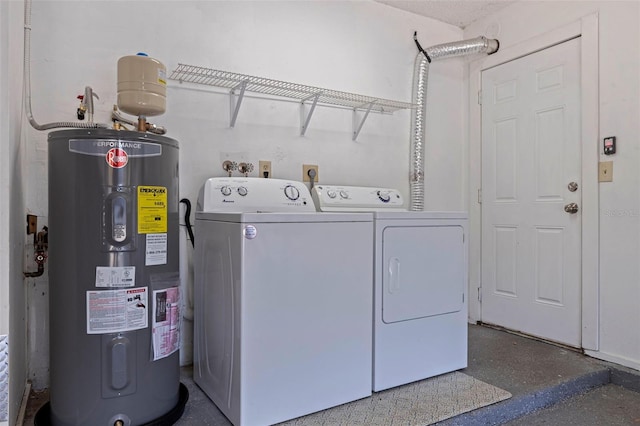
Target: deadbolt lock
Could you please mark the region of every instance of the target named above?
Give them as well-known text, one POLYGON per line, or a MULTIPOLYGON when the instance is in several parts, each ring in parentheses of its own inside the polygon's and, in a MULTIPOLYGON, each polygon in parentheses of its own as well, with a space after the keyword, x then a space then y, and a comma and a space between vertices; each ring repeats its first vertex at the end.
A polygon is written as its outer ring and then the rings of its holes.
POLYGON ((571 192, 573 192, 577 191, 578 187, 578 186, 577 182, 570 182, 568 185, 568 190, 571 192))
POLYGON ((566 212, 572 214, 573 214, 577 213, 579 209, 577 204, 575 203, 570 203, 564 206, 565 213, 566 212))

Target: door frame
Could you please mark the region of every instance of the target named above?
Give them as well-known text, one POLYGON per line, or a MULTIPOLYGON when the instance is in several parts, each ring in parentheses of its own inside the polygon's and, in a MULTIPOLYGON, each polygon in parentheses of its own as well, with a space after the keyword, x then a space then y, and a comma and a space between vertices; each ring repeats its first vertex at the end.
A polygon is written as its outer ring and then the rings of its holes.
POLYGON ((481 178, 481 106, 478 101, 481 85, 482 71, 580 36, 581 96, 581 149, 582 194, 581 209, 582 219, 581 242, 581 332, 582 347, 591 350, 599 350, 599 209, 598 190, 599 126, 598 13, 593 13, 573 23, 500 50, 492 55, 484 57, 469 64, 469 140, 468 151, 469 179, 468 183, 470 240, 469 245, 469 322, 481 321, 481 206, 480 202, 481 178))

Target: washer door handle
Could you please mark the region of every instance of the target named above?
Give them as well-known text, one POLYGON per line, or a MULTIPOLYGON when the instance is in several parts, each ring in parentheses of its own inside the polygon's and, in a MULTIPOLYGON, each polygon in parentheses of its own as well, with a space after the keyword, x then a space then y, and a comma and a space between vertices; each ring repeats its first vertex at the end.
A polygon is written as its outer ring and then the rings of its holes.
POLYGON ((388 272, 389 270, 389 283, 388 290, 390 294, 392 294, 400 290, 400 262, 398 258, 392 257, 394 258, 390 258, 389 263, 388 272))

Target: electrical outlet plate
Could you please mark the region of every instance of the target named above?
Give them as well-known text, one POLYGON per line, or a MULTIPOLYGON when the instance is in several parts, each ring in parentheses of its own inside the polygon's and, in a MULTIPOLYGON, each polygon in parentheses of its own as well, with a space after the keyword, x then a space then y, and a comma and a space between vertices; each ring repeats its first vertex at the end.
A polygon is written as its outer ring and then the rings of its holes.
POLYGON ((259 176, 265 178, 270 178, 272 177, 271 166, 271 161, 261 160, 259 162, 259 176), (266 172, 266 177, 265 175, 266 172))
POLYGON ((316 174, 315 179, 314 177, 314 182, 318 182, 319 180, 318 166, 316 165, 303 164, 303 182, 310 182, 311 180, 308 173, 311 169, 315 170, 316 174))
POLYGON ((612 182, 613 180, 613 163, 614 162, 610 161, 599 162, 599 182, 612 182))

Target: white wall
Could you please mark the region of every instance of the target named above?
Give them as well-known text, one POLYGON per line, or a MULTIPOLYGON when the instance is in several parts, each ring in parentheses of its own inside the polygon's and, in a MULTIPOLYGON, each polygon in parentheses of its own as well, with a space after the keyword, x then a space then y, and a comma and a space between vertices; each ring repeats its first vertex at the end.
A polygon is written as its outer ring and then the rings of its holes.
POLYGON ((25 237, 25 210, 23 197, 25 176, 28 172, 24 167, 23 146, 21 142, 21 118, 22 28, 22 1, 0 2, 0 154, 3 164, 0 168, 0 198, 3 202, 0 206, 0 249, 0 335, 9 334, 9 424, 13 424, 17 417, 25 384, 27 365, 25 334, 25 291, 22 273, 22 259, 25 237))
MULTIPOLYGON (((418 29, 422 42, 429 45, 461 38, 461 31, 451 26, 371 2, 277 1, 235 2, 133 2, 78 2, 35 2, 33 13, 33 75, 34 109, 40 121, 74 119, 76 105, 75 96, 89 83, 99 95, 97 119, 106 120, 115 98, 115 64, 120 56, 142 51, 162 60, 170 71, 180 62, 404 101, 410 101, 412 66, 416 51, 411 37, 414 29, 418 29)), ((250 161, 273 160, 273 176, 300 179, 302 162, 319 163, 321 182, 395 186, 407 193, 409 113, 404 110, 392 116, 370 115, 357 142, 351 142, 351 114, 347 111, 317 109, 306 136, 298 137, 299 114, 297 105, 245 99, 235 129, 228 129, 228 97, 189 89, 170 81, 167 113, 154 120, 170 128, 170 135, 181 142, 182 196, 195 197, 200 184, 206 177, 222 174, 219 152, 248 152, 250 161)), ((463 69, 460 62, 453 61, 432 67, 431 84, 434 108, 430 108, 430 136, 447 147, 432 152, 433 165, 430 169, 454 188, 462 188, 459 160, 463 133, 460 111, 463 69)), ((429 191, 432 208, 461 208, 460 191, 448 191, 447 185, 433 185, 429 191)), ((39 134, 40 145, 34 154, 34 180, 42 181, 46 172, 44 134, 39 134)), ((38 200, 35 211, 46 211, 46 198, 37 196, 40 190, 31 185, 28 199, 38 200)))
MULTIPOLYGON (((640 334, 636 331, 640 320, 640 261, 640 189, 640 145, 638 140, 640 109, 640 3, 634 1, 562 2, 528 1, 517 3, 490 17, 470 25, 465 31, 465 36, 484 34, 498 37, 502 48, 506 48, 574 22, 592 13, 599 14, 599 95, 600 161, 614 161, 614 182, 599 184, 600 260, 600 299, 599 350, 591 355, 640 369, 640 334), (618 152, 610 158, 602 154, 602 137, 617 136, 618 152)), ((470 275, 472 279, 470 286, 475 290, 479 283, 479 250, 471 253, 472 261, 470 275)), ((473 197, 469 202, 471 211, 478 210, 473 197)), ((476 240, 480 231, 476 227, 476 240)), ((471 157, 472 162, 480 159, 471 157)))
MULTIPOLYGON (((462 29, 369 1, 208 1, 197 2, 37 1, 33 4, 32 67, 33 110, 39 122, 75 120, 76 97, 90 84, 98 95, 96 121, 106 121, 116 96, 116 64, 119 57, 143 51, 163 61, 171 72, 178 62, 403 101, 411 101, 412 72, 416 50, 412 37, 415 29, 424 46, 462 39, 462 29)), ((221 153, 246 153, 246 158, 257 165, 258 160, 271 160, 274 177, 301 180, 303 163, 319 164, 320 182, 397 187, 408 197, 410 111, 401 111, 391 115, 370 114, 356 143, 351 140, 351 111, 317 107, 306 135, 300 138, 298 104, 245 98, 234 130, 229 128, 229 97, 170 80, 166 114, 150 120, 169 128, 168 135, 180 141, 180 195, 195 201, 200 185, 209 176, 222 176, 221 153)), ((441 61, 431 67, 427 137, 430 142, 427 149, 427 208, 433 210, 460 209, 464 206, 462 153, 464 148, 464 63, 460 60, 441 61)), ((46 134, 29 130, 27 207, 38 215, 47 216, 46 169, 46 134)), ((43 365, 42 355, 32 354, 32 364, 43 365)))

